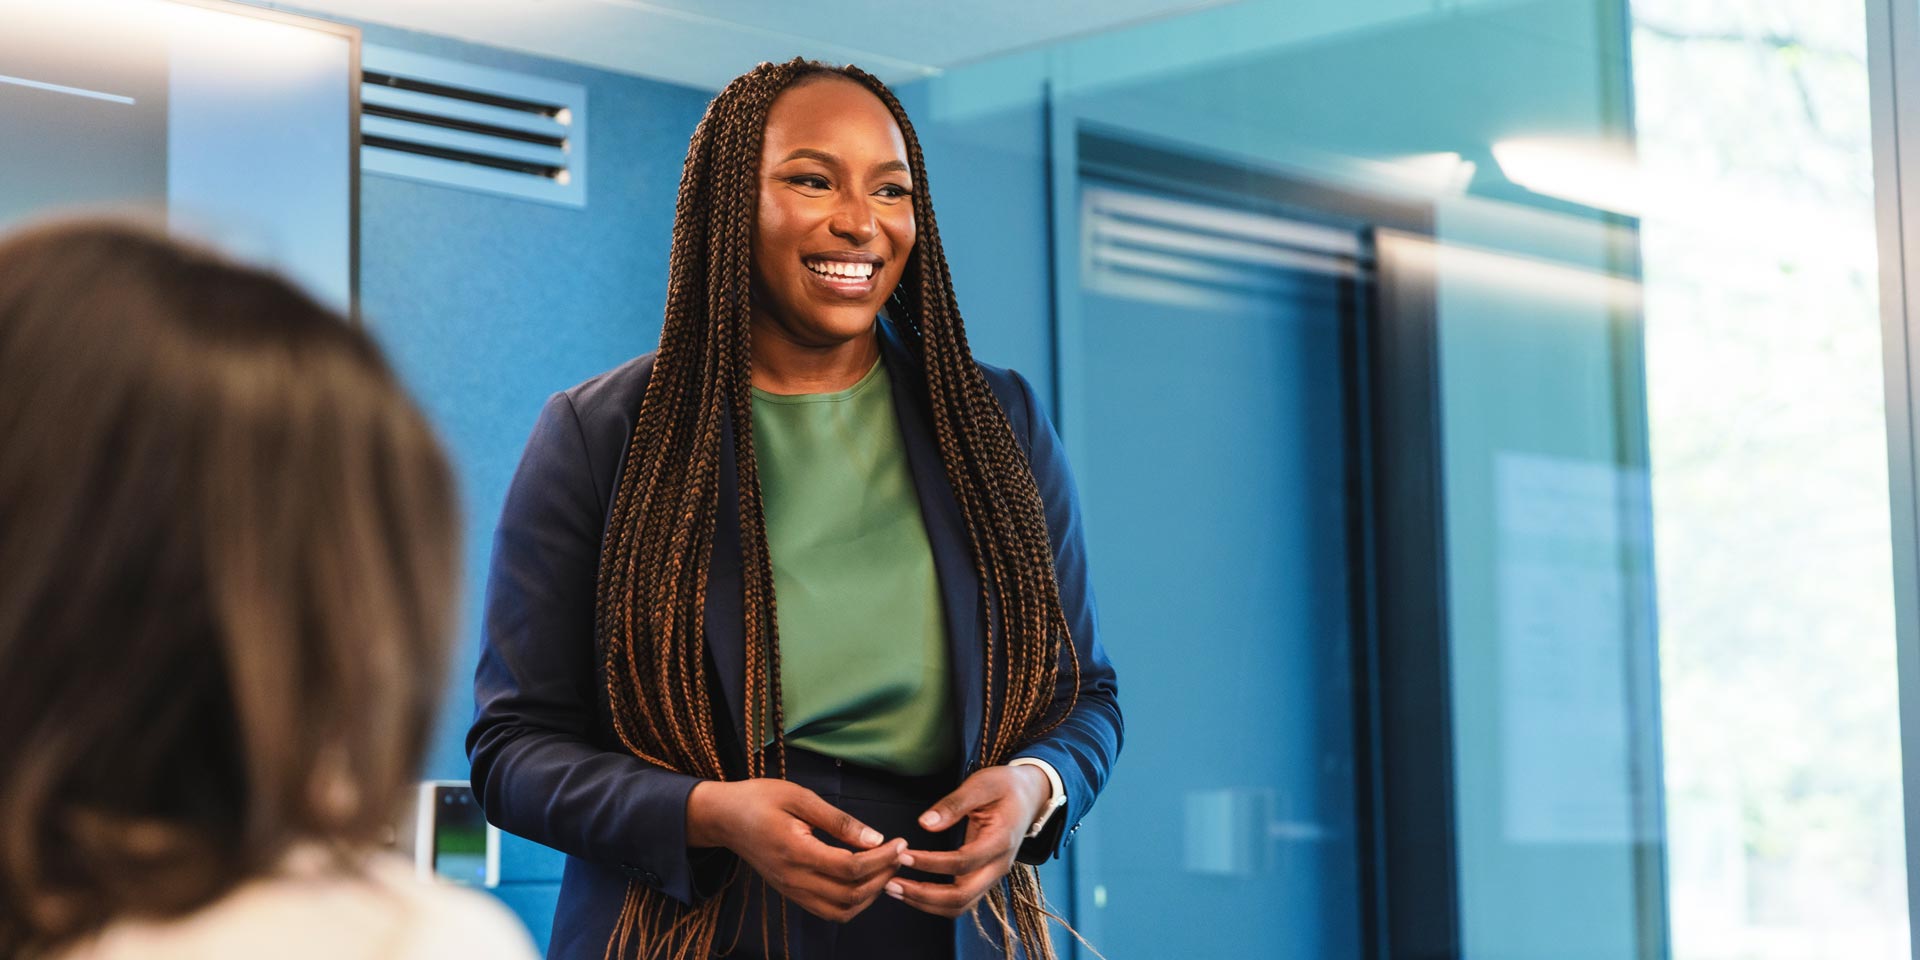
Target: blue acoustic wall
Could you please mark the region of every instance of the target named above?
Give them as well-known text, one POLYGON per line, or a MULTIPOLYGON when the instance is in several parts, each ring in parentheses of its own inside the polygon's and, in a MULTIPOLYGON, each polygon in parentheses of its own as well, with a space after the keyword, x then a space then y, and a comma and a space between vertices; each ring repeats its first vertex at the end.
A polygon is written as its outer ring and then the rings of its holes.
POLYGON ((1037 56, 1019 56, 960 68, 931 79, 904 85, 895 90, 920 139, 941 236, 974 355, 987 362, 1014 367, 1031 380, 1042 398, 1052 398, 1055 383, 1050 278, 1049 186, 1046 177, 1048 127, 1037 56))
MULTIPOLYGON (((463 780, 469 775, 462 741, 473 710, 471 681, 493 531, 508 483, 544 398, 655 347, 659 333, 676 190, 686 144, 710 94, 695 90, 407 32, 363 25, 365 42, 585 85, 590 105, 589 204, 570 208, 370 174, 362 180, 360 265, 363 312, 406 381, 437 427, 459 471, 465 516, 463 615, 440 721, 422 775, 463 780)), ((510 836, 504 840, 500 894, 545 946, 562 866, 560 854, 510 836)))
MULTIPOLYGON (((440 720, 422 776, 465 780, 469 772, 462 740, 472 712, 471 685, 492 536, 501 503, 529 431, 545 398, 656 346, 659 332, 675 197, 688 140, 712 92, 375 25, 360 24, 366 42, 584 85, 589 92, 591 182, 585 208, 568 208, 371 174, 362 176, 360 241, 361 303, 369 325, 440 432, 460 474, 465 522, 463 617, 440 720)), ((1044 185, 1039 155, 1045 137, 1036 108, 994 120, 1002 136, 976 125, 945 132, 937 122, 923 132, 942 229, 978 357, 1027 373, 1044 392, 1052 383, 1046 283, 1044 185)), ((545 945, 563 860, 559 853, 509 836, 503 846, 500 895, 545 945)), ((916 119, 929 110, 924 91, 901 91, 916 119)))

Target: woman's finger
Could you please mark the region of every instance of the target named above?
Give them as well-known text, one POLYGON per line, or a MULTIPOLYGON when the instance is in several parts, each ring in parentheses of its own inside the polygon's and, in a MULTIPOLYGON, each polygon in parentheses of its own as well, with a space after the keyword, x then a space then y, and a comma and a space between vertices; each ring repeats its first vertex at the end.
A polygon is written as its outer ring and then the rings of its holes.
POLYGON ((994 798, 994 793, 983 788, 980 776, 976 773, 965 780, 953 791, 934 803, 919 819, 920 826, 930 832, 939 832, 965 819, 970 812, 994 798))
POLYGON ((883 893, 884 885, 895 876, 896 868, 887 863, 877 873, 856 883, 847 883, 821 874, 804 874, 796 884, 796 889, 804 892, 808 910, 816 915, 839 922, 845 922, 866 909, 883 893))
POLYGON ((880 832, 867 826, 851 815, 828 803, 813 791, 797 785, 788 802, 790 811, 800 819, 815 828, 819 829, 857 849, 865 850, 879 846, 885 839, 880 832))
POLYGON ((860 909, 864 909, 883 894, 885 885, 891 881, 897 874, 893 871, 883 871, 865 881, 851 891, 860 909))
POLYGON ((942 851, 906 849, 901 864, 926 873, 957 876, 987 867, 997 862, 1008 859, 1009 847, 1002 839, 993 837, 979 837, 954 850, 942 851))
POLYGON ((987 869, 960 876, 951 884, 932 883, 896 877, 886 882, 884 889, 888 895, 922 911, 955 919, 971 909, 1004 872, 987 869))
POLYGON ((906 840, 900 839, 869 850, 851 851, 824 843, 808 833, 794 837, 789 851, 789 860, 798 866, 840 885, 858 885, 876 875, 897 869, 900 855, 906 848, 906 840))

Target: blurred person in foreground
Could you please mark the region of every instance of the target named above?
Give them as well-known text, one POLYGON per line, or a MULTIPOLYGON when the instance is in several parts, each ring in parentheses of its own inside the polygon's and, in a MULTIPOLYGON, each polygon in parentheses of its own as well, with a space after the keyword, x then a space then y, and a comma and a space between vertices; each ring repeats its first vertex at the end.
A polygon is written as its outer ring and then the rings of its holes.
POLYGON ((457 567, 457 511, 450 468, 433 435, 368 336, 281 279, 133 227, 100 221, 45 225, 0 242, 0 632, 0 929, 0 956, 30 958, 408 957, 526 958, 533 947, 509 913, 479 894, 417 882, 410 863, 378 847, 415 775, 440 689, 457 567))

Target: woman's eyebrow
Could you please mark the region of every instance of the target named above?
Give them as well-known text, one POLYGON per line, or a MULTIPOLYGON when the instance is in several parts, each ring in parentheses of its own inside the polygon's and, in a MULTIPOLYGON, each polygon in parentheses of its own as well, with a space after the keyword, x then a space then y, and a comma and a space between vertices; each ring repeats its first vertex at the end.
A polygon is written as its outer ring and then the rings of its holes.
MULTIPOLYGON (((797 159, 812 159, 829 165, 838 166, 842 164, 840 158, 831 153, 811 148, 797 148, 779 162, 786 162, 797 159)), ((908 172, 908 165, 902 161, 896 159, 875 163, 868 172, 874 174, 885 172, 908 172)))

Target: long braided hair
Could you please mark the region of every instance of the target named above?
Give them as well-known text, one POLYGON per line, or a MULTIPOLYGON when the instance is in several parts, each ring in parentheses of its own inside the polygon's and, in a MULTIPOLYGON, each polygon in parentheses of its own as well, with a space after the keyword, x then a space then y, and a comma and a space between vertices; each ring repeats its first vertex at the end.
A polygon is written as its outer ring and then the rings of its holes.
MULTIPOLYGON (((1063 668, 1075 674, 1065 689, 1078 690, 1078 671, 1059 597, 1043 506, 1030 468, 1004 412, 972 358, 940 240, 921 150, 905 111, 885 84, 862 70, 799 59, 762 64, 731 82, 712 100, 691 138, 678 193, 663 328, 655 364, 626 454, 603 542, 596 593, 596 635, 604 660, 613 727, 627 751, 653 764, 701 778, 724 779, 722 739, 707 681, 703 628, 708 573, 720 507, 723 424, 731 423, 737 478, 745 643, 743 717, 747 777, 786 775, 774 585, 753 441, 750 384, 750 277, 764 128, 774 99, 797 82, 838 77, 864 85, 890 110, 908 149, 917 237, 887 313, 920 363, 938 451, 965 525, 981 589, 978 600, 987 628, 980 762, 1003 763, 1017 746, 1049 731, 1073 709, 1072 699, 1055 704, 1063 668)), ((625 906, 608 945, 609 956, 706 957, 716 948, 721 896, 687 909, 652 888, 630 883, 625 906)), ((1055 956, 1045 931, 1046 910, 1034 869, 1016 864, 1007 885, 994 887, 986 898, 1008 956, 1019 942, 1034 960, 1055 956)), ((728 884, 748 882, 738 869, 728 884)))

